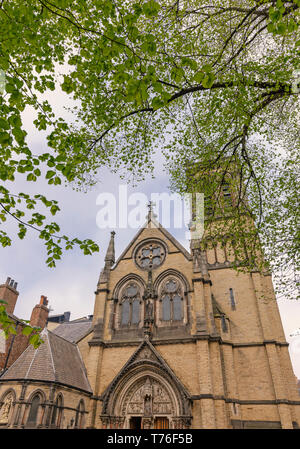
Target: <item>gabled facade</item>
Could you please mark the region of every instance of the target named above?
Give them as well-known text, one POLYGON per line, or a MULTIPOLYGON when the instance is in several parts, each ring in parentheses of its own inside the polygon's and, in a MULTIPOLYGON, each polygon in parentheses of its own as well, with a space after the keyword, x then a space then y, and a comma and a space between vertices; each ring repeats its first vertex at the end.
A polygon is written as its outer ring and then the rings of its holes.
POLYGON ((94 326, 93 334, 80 342, 94 395, 89 420, 89 427, 130 428, 228 428, 272 427, 294 428, 300 421, 300 403, 295 386, 293 372, 269 273, 249 272, 237 273, 227 256, 230 252, 219 242, 203 251, 195 244, 190 254, 164 229, 156 221, 150 213, 146 225, 135 237, 115 264, 114 255, 114 232, 111 238, 104 268, 101 273, 97 287, 93 320, 94 326))

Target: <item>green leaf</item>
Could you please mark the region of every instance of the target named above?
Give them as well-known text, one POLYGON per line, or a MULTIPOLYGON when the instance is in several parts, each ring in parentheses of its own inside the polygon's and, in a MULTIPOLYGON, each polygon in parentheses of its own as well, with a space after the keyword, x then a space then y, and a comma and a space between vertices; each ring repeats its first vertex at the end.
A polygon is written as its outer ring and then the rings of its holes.
POLYGON ((32 333, 33 330, 31 326, 27 326, 23 328, 22 333, 23 335, 28 336, 32 333))
POLYGON ((202 82, 203 87, 210 89, 212 86, 215 80, 215 77, 213 73, 207 73, 202 82))
POLYGON ((8 130, 10 128, 9 123, 5 120, 1 118, 0 119, 0 129, 3 129, 8 130))
POLYGON ((49 179, 56 175, 55 171, 48 170, 50 171, 47 171, 46 175, 46 179, 49 179))

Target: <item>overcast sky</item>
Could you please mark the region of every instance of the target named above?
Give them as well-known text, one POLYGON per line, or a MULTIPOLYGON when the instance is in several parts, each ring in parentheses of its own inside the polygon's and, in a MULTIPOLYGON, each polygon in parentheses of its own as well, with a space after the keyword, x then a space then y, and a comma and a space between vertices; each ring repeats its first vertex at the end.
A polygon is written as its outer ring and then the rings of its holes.
MULTIPOLYGON (((76 249, 65 253, 55 269, 46 267, 46 251, 42 242, 35 231, 29 230, 25 239, 21 240, 17 237, 13 238, 13 243, 11 247, 1 248, 0 269, 0 283, 4 282, 8 276, 17 281, 20 294, 14 313, 21 318, 29 319, 32 309, 39 301, 41 295, 47 296, 52 309, 51 314, 56 314, 71 310, 71 319, 93 314, 94 294, 110 236, 111 229, 99 229, 96 222, 96 216, 100 209, 96 202, 98 195, 105 192, 112 193, 118 197, 118 186, 125 183, 118 176, 112 174, 106 170, 101 170, 99 177, 100 181, 93 189, 86 193, 77 192, 70 187, 56 186, 50 186, 42 181, 35 183, 27 183, 20 174, 13 187, 14 193, 22 192, 33 193, 43 193, 50 199, 58 199, 61 210, 56 220, 61 227, 61 233, 70 237, 89 238, 97 242, 100 248, 100 253, 85 257, 82 252, 76 249)), ((300 378, 300 336, 289 336, 300 327, 300 319, 299 306, 298 302, 282 299, 278 303, 287 341, 290 343, 290 352, 295 374, 300 378)), ((168 192, 169 180, 162 167, 162 156, 158 154, 155 161, 155 180, 148 178, 136 188, 128 187, 128 194, 139 192, 146 194, 149 200, 152 192, 168 192)), ((39 153, 46 150, 45 134, 37 132, 32 126, 32 116, 31 111, 25 110, 24 117, 28 133, 28 141, 33 152, 39 153)), ((137 229, 117 229, 115 240, 117 258, 136 233, 137 229)), ((62 106, 67 103, 63 92, 57 92, 47 99, 54 105, 57 112, 66 116, 62 106)), ((189 242, 186 238, 186 229, 175 229, 171 227, 170 231, 188 250, 189 242)), ((15 223, 9 222, 10 233, 14 236, 17 229, 15 223)))

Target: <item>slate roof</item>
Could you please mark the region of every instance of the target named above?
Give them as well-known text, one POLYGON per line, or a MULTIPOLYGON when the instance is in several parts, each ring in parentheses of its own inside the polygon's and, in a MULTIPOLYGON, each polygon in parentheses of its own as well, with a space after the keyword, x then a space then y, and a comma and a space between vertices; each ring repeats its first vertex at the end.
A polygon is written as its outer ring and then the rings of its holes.
POLYGON ((75 320, 70 322, 66 322, 56 327, 52 332, 57 335, 62 337, 67 340, 71 342, 76 343, 82 338, 89 333, 92 329, 92 318, 87 318, 89 319, 85 319, 75 320))
POLYGON ((37 380, 51 382, 56 382, 83 390, 87 392, 92 392, 86 373, 85 367, 78 348, 75 344, 70 342, 46 329, 41 332, 41 336, 44 341, 36 350, 31 344, 26 349, 21 355, 0 378, 0 380, 21 380, 25 379, 32 380, 37 380))

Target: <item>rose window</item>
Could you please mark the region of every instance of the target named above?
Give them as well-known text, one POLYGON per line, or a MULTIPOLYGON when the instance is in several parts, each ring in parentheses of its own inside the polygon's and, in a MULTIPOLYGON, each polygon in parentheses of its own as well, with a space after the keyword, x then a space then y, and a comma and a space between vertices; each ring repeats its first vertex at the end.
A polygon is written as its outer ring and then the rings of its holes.
POLYGON ((151 270, 156 268, 162 264, 164 260, 165 256, 165 250, 163 246, 158 243, 153 242, 144 245, 137 251, 136 258, 136 262, 139 267, 146 270, 151 270))

